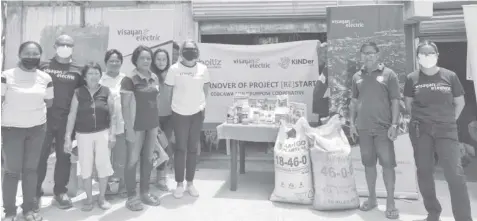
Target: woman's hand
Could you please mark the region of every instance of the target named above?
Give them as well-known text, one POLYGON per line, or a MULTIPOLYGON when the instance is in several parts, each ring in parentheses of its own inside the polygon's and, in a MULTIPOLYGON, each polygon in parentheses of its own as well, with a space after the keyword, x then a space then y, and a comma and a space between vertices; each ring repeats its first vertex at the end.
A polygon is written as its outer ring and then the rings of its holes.
POLYGON ((65 136, 64 148, 64 152, 67 153, 71 153, 72 151, 72 141, 70 136, 65 136))

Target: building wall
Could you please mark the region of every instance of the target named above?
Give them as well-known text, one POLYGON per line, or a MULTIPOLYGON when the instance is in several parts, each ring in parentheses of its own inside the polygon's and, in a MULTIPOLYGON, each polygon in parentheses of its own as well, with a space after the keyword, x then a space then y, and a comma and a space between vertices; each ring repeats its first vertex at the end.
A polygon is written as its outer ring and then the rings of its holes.
MULTIPOLYGON (((62 27, 69 26, 80 26, 82 22, 82 11, 80 6, 56 6, 52 5, 46 6, 42 5, 38 6, 12 5, 7 8, 6 40, 5 49, 5 69, 14 67, 18 60, 17 54, 19 45, 23 42, 29 40, 41 42, 42 32, 49 26, 57 26, 60 32, 62 27)), ((103 22, 105 14, 109 9, 174 9, 176 16, 172 19, 174 23, 174 40, 180 42, 189 39, 197 40, 197 25, 192 18, 191 3, 186 1, 170 1, 166 3, 144 4, 138 4, 116 7, 112 7, 95 4, 94 7, 85 7, 84 14, 84 22, 87 27, 107 27, 108 25, 103 22)), ((41 45, 44 47, 53 47, 53 45, 41 45)))

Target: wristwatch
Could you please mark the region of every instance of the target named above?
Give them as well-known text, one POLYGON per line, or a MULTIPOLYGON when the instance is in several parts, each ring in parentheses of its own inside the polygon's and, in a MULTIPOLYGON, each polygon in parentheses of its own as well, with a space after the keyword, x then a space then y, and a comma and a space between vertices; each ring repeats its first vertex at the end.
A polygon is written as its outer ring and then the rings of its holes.
POLYGON ((393 124, 390 126, 394 129, 395 129, 399 126, 397 124, 393 124))

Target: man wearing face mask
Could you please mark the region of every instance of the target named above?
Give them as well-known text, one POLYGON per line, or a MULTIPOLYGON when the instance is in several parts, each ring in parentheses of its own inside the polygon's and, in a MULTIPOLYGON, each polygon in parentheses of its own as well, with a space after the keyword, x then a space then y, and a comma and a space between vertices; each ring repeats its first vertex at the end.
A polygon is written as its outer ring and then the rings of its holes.
POLYGON ((52 107, 48 108, 47 113, 47 133, 42 148, 42 157, 41 155, 38 171, 37 196, 37 201, 34 209, 38 212, 41 204, 41 198, 43 194, 42 185, 46 175, 48 158, 51 152, 53 140, 55 140, 55 145, 56 161, 54 173, 54 199, 60 209, 67 209, 72 207, 72 203, 67 194, 67 187, 70 176, 70 170, 71 164, 70 159, 70 155, 64 152, 64 140, 66 129, 66 125, 73 94, 75 89, 81 86, 81 67, 73 62, 72 57, 72 53, 74 45, 74 40, 69 35, 61 35, 56 39, 54 47, 56 50, 56 54, 51 60, 40 65, 40 69, 50 75, 53 81, 54 89, 54 98, 52 107))

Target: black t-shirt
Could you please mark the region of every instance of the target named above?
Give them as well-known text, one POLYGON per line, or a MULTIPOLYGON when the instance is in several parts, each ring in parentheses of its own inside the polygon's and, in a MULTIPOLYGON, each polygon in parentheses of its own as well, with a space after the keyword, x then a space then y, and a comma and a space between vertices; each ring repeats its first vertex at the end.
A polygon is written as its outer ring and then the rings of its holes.
POLYGON ((81 67, 74 63, 63 64, 59 62, 54 58, 49 61, 41 64, 39 69, 47 73, 51 76, 54 88, 54 96, 53 103, 52 107, 48 109, 48 114, 47 114, 49 123, 54 122, 61 122, 66 121, 69 112, 72 99, 75 89, 81 86, 82 82, 81 75, 81 67))
POLYGON ((464 95, 464 90, 459 79, 455 73, 444 68, 441 68, 435 75, 429 76, 419 71, 416 71, 408 75, 407 78, 404 89, 404 96, 413 98, 411 113, 412 117, 418 120, 429 123, 456 123, 455 117, 454 98, 464 95))

